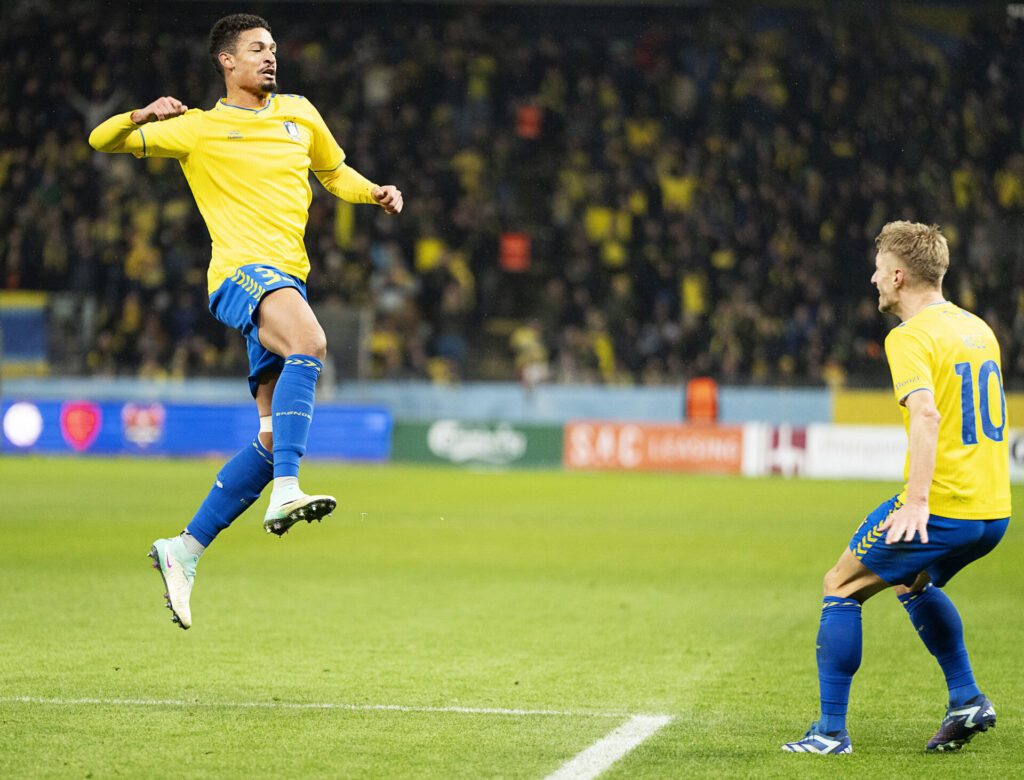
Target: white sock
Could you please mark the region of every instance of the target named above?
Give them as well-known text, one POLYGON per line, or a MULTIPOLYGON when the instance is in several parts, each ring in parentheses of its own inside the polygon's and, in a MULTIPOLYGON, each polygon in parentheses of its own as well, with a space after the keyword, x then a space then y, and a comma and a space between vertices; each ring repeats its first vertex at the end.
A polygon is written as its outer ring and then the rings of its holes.
POLYGON ((270 507, 276 507, 288 503, 304 495, 299 486, 298 478, 293 476, 282 477, 274 478, 273 483, 272 492, 270 498, 270 507))
POLYGON ((180 536, 187 552, 198 557, 202 554, 206 547, 200 543, 186 530, 181 533, 180 536))

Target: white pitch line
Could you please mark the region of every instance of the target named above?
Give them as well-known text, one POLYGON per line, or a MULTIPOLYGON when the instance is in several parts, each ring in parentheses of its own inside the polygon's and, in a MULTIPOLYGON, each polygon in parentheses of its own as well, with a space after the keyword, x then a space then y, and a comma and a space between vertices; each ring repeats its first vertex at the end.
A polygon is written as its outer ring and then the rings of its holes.
POLYGON ((476 708, 456 706, 440 707, 379 704, 321 703, 304 703, 269 701, 233 702, 172 700, 93 698, 64 699, 22 696, 18 697, 0 697, 0 703, 13 703, 67 705, 103 705, 232 708, 271 708, 309 710, 390 711, 413 713, 451 713, 517 716, 560 716, 614 718, 663 718, 671 716, 639 716, 623 713, 610 713, 537 709, 476 708))
POLYGON ((609 767, 673 720, 673 716, 663 715, 634 715, 622 725, 565 763, 544 780, 592 780, 606 771, 609 767))

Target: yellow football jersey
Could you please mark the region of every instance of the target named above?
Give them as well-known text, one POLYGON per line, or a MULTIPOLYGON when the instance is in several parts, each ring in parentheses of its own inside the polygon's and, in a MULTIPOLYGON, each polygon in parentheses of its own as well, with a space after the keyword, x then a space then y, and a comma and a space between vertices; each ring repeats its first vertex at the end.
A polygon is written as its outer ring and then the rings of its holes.
POLYGON ((112 117, 91 133, 90 144, 103 151, 129 152, 138 157, 170 157, 178 159, 212 239, 212 254, 207 284, 211 293, 240 266, 251 263, 265 263, 305 281, 310 267, 303 239, 312 195, 308 174, 311 169, 329 191, 351 202, 374 203, 370 193, 375 185, 345 165, 345 155, 314 106, 302 96, 273 94, 264 108, 256 110, 231 106, 222 99, 210 110, 191 109, 178 117, 137 126, 130 122, 130 113, 112 117))
MULTIPOLYGON (((892 374, 896 398, 901 404, 912 393, 919 390, 931 390, 941 417, 934 475, 929 498, 929 509, 932 514, 959 519, 995 519, 1009 516, 1011 512, 1006 406, 1001 379, 1000 350, 993 332, 983 320, 947 301, 927 307, 890 332, 885 341, 885 349, 892 374)), ((909 411, 903 405, 904 424, 909 433, 909 411)), ((910 469, 908 456, 904 479, 910 469)))

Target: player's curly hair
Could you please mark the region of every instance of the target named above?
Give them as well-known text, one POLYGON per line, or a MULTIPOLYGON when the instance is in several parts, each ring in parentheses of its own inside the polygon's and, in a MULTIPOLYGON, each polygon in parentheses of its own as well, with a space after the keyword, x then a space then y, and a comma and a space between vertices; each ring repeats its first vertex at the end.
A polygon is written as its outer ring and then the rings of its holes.
POLYGON ((949 264, 949 252, 947 240, 939 226, 906 221, 894 221, 884 225, 875 242, 879 253, 890 252, 898 257, 906 264, 911 276, 920 282, 933 287, 940 286, 949 264))
POLYGON ((261 17, 253 14, 232 14, 218 20, 211 29, 209 36, 209 53, 214 66, 219 73, 223 75, 223 69, 219 60, 219 53, 224 52, 235 53, 238 39, 242 32, 253 29, 262 28, 272 33, 269 23, 261 17))

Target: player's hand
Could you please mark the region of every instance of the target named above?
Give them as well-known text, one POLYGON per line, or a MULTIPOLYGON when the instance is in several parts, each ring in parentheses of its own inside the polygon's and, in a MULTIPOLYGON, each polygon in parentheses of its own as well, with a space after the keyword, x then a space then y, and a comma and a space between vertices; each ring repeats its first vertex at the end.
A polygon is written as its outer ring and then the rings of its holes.
POLYGON ((136 124, 143 124, 156 121, 160 121, 184 114, 189 108, 174 97, 166 96, 157 99, 145 107, 134 111, 131 116, 131 120, 136 124))
POLYGON ((927 526, 929 515, 929 510, 927 504, 921 505, 917 504, 911 505, 906 504, 890 514, 880 526, 880 530, 886 530, 885 544, 892 544, 902 541, 909 542, 913 540, 915 535, 919 535, 922 544, 928 544, 927 526))
POLYGON ((403 199, 401 191, 397 189, 394 185, 386 185, 375 187, 370 193, 375 202, 385 209, 387 214, 393 215, 401 212, 403 207, 403 199))

